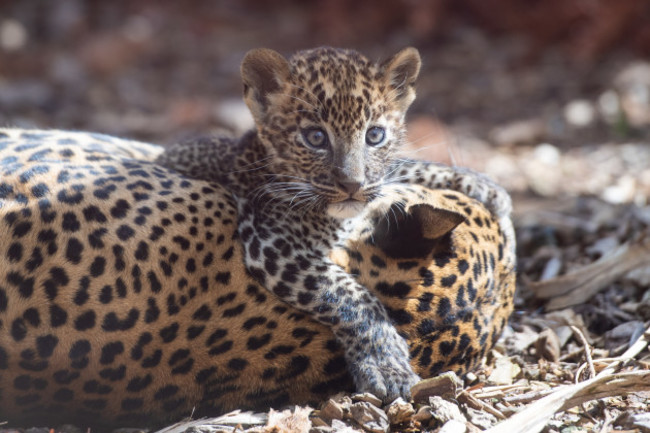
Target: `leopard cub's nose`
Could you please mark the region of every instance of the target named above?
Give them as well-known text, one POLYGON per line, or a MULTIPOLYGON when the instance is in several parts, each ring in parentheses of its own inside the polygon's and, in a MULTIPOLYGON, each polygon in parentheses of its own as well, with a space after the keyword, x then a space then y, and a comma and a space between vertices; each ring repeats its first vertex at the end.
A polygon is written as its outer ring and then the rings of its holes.
POLYGON ((351 196, 352 196, 357 192, 358 192, 362 185, 362 181, 352 180, 341 180, 343 181, 338 181, 338 186, 342 189, 351 196))

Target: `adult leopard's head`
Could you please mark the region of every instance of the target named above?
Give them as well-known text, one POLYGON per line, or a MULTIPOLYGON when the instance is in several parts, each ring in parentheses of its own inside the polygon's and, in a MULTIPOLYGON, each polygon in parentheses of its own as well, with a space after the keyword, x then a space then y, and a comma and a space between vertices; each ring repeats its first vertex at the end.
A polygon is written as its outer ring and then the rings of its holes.
POLYGON ((306 206, 326 209, 333 216, 345 218, 356 214, 375 196, 378 187, 389 170, 393 155, 405 136, 404 115, 415 97, 414 84, 420 69, 420 56, 415 48, 405 48, 383 63, 374 63, 355 51, 329 48, 325 47, 299 52, 287 60, 277 52, 267 49, 258 49, 248 52, 241 65, 245 100, 255 120, 259 138, 272 156, 270 162, 272 171, 279 176, 269 186, 269 191, 282 196, 296 206, 306 206))
POLYGON ((380 300, 392 321, 408 342, 412 368, 423 377, 430 377, 450 370, 462 375, 476 366, 496 342, 513 310, 516 259, 511 221, 507 217, 497 218, 479 202, 455 191, 395 183, 382 186, 382 195, 365 207, 359 218, 349 220, 349 235, 331 250, 330 259, 356 278, 358 282, 380 300))

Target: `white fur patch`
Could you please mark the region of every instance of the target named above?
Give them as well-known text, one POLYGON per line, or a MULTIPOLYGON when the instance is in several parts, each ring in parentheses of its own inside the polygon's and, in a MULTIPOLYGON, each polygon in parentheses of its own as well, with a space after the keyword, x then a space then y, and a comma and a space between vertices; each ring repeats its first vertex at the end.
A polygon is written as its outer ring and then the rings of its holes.
POLYGON ((332 203, 328 206, 327 210, 327 214, 332 217, 339 219, 346 219, 354 217, 360 214, 365 207, 367 203, 358 201, 347 200, 342 202, 332 203))

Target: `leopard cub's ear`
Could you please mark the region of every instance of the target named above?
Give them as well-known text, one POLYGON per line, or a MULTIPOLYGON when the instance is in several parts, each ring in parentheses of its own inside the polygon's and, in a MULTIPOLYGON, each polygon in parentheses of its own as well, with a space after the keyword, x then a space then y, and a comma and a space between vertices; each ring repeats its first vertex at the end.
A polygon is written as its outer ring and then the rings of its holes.
POLYGON ((410 105, 415 98, 414 84, 419 74, 421 63, 420 56, 418 50, 412 47, 408 47, 403 49, 387 60, 381 65, 387 85, 396 92, 395 99, 402 104, 405 110, 410 105))
POLYGON ((242 79, 244 87, 244 99, 256 122, 262 120, 269 106, 269 97, 282 89, 283 83, 290 77, 290 69, 287 60, 279 53, 270 49, 263 48, 251 50, 247 53, 242 61, 241 70, 242 79))

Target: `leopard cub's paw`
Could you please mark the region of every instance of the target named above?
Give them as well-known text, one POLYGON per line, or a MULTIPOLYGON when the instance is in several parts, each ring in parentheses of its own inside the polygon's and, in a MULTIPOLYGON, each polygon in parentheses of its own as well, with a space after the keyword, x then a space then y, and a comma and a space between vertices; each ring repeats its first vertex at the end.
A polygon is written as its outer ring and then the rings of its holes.
POLYGON ((414 373, 409 364, 402 359, 397 357, 387 357, 381 360, 368 356, 364 356, 365 359, 359 359, 350 370, 355 382, 358 391, 371 393, 379 398, 385 403, 389 403, 399 397, 401 397, 408 401, 411 396, 411 388, 421 380, 418 375, 414 373))
POLYGON ((504 188, 485 177, 484 181, 479 184, 475 185, 476 196, 469 195, 483 203, 486 208, 497 218, 508 217, 512 211, 512 201, 510 195, 504 188))
POLYGON ((380 398, 385 403, 391 402, 399 396, 408 401, 411 395, 411 388, 421 380, 418 375, 414 373, 409 363, 409 356, 408 347, 405 340, 397 334, 396 330, 391 325, 392 331, 386 332, 386 328, 380 332, 384 337, 365 347, 361 344, 361 350, 346 352, 349 368, 359 392, 369 392, 380 398))
POLYGON ((502 187, 494 183, 490 191, 486 206, 490 212, 499 218, 511 216, 512 211, 512 200, 510 194, 502 187))
POLYGON ((477 200, 483 204, 490 212, 498 218, 510 216, 512 209, 512 201, 508 192, 502 187, 486 176, 482 174, 469 170, 458 172, 455 181, 454 189, 463 193, 468 196, 477 200))

